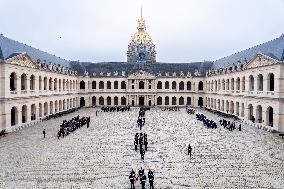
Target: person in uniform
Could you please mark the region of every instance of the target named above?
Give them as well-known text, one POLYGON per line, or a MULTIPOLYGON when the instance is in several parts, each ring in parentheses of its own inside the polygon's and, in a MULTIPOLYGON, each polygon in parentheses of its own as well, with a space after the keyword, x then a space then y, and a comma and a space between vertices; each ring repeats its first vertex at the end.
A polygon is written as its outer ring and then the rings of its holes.
POLYGON ((191 158, 192 148, 190 144, 189 143, 188 150, 188 156, 189 154, 191 158))

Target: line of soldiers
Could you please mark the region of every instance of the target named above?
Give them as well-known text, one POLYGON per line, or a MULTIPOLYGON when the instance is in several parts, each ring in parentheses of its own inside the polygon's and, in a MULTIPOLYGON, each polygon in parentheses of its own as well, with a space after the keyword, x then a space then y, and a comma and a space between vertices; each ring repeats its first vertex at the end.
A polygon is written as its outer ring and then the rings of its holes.
POLYGON ((141 159, 144 160, 144 156, 146 151, 147 151, 148 142, 147 135, 146 133, 142 134, 144 133, 136 133, 134 140, 134 143, 135 151, 139 150, 138 149, 138 143, 140 147, 140 149, 139 147, 140 151, 141 159), (143 149, 143 145, 145 146, 145 150, 143 149))
POLYGON ((63 120, 63 122, 60 126, 58 130, 57 135, 58 139, 62 136, 63 138, 68 135, 72 132, 73 132, 77 129, 87 124, 87 128, 89 127, 90 121, 90 117, 84 117, 80 118, 79 115, 75 117, 68 121, 67 120, 63 120))
MULTIPOLYGON (((236 125, 235 122, 231 122, 224 119, 219 121, 221 125, 222 126, 230 131, 232 131, 236 129, 236 125)), ((241 131, 241 126, 242 128, 241 123, 238 128, 239 131, 241 131)))
POLYGON ((113 106, 115 107, 111 106, 105 106, 101 107, 101 111, 104 112, 117 112, 122 111, 122 112, 126 111, 130 111, 130 105, 126 105, 128 106, 120 106, 122 107, 118 106, 113 106))
MULTIPOLYGON (((129 177, 131 185, 131 189, 135 189, 135 182, 139 179, 142 186, 142 189, 145 189, 146 182, 147 178, 145 174, 144 169, 141 167, 138 172, 138 176, 137 177, 133 169, 132 170, 130 173, 129 177)), ((148 176, 150 187, 150 189, 154 189, 154 171, 150 170, 148 172, 148 176)))
POLYGON ((175 107, 165 107, 163 108, 165 109, 161 108, 162 111, 180 111, 179 107, 177 106, 173 106, 175 107))
POLYGON ((217 123, 213 120, 206 118, 206 116, 204 114, 200 113, 196 113, 196 119, 203 122, 204 126, 208 127, 209 128, 213 128, 211 129, 215 128, 216 130, 217 126, 217 123))

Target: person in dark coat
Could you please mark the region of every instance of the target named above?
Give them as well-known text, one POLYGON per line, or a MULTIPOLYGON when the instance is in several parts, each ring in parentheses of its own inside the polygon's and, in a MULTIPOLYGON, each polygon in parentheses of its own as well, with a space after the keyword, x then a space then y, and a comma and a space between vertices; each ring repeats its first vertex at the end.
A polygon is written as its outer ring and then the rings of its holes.
POLYGON ((145 174, 144 174, 141 179, 141 181, 142 189, 145 189, 145 186, 147 178, 145 174))
POLYGON ((45 139, 46 132, 44 128, 43 133, 45 139))
POLYGON ((141 152, 141 159, 144 160, 145 151, 142 147, 141 152))
POLYGON ((132 169, 133 172, 132 172, 130 173, 129 179, 131 184, 131 189, 135 189, 134 183, 135 181, 135 173, 134 171, 132 169), (134 173, 134 174, 132 173, 134 172, 134 173))
POLYGON ((189 154, 191 158, 192 148, 190 144, 189 143, 188 150, 188 156, 189 154))
POLYGON ((241 125, 240 123, 238 130, 239 129, 240 132, 241 130, 241 125))
POLYGON ((148 176, 150 187, 150 189, 154 189, 154 175, 152 171, 150 170, 149 169, 148 176))
POLYGON ((138 144, 138 141, 136 140, 134 140, 135 151, 137 151, 137 150, 138 146, 137 148, 138 144))

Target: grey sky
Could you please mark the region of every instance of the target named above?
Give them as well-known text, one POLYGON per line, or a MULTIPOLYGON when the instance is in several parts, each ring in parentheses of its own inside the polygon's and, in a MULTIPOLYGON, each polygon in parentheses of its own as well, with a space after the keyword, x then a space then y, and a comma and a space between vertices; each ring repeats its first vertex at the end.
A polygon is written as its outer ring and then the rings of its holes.
POLYGON ((146 27, 157 47, 157 61, 164 62, 185 62, 209 60, 215 60, 266 41, 279 37, 284 31, 284 0, 168 0, 0 0, 0 32, 8 37, 69 60, 74 60, 98 62, 105 61, 126 61, 126 52, 130 37, 136 32, 137 20, 140 14, 140 6, 143 5, 143 16, 146 20, 146 27))

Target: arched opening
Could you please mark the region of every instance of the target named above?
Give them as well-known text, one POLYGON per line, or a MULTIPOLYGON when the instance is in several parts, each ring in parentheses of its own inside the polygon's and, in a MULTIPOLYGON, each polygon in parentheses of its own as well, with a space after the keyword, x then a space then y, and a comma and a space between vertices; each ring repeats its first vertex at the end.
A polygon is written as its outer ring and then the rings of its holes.
MULTIPOLYGON (((199 81, 198 88, 199 91, 202 91, 203 89, 203 82, 201 81, 199 81)), ((217 86, 217 80, 216 82, 216 88, 217 86)))
POLYGON ((67 105, 65 98, 63 101, 63 110, 66 110, 67 108, 66 103, 67 105))
POLYGON ((185 98, 181 97, 179 99, 179 105, 184 105, 184 99, 185 98))
POLYGON ((249 77, 249 91, 254 91, 254 78, 251 74, 249 77))
POLYGON ((220 99, 218 99, 217 102, 217 109, 220 110, 220 99))
POLYGON ((225 80, 223 78, 222 82, 221 86, 222 84, 222 90, 225 90, 225 80))
POLYGON ((85 105, 85 101, 84 97, 81 97, 80 100, 80 107, 84 107, 85 105))
POLYGON ((191 88, 191 82, 189 80, 187 83, 187 90, 189 90, 190 92, 191 88))
POLYGON ((63 107, 62 102, 62 100, 59 100, 59 111, 62 111, 63 107))
POLYGON ((92 89, 96 89, 96 81, 92 81, 92 89))
POLYGON ((121 83, 121 89, 126 89, 126 83, 127 82, 123 81, 121 83))
POLYGON ((169 105, 169 97, 167 95, 165 98, 165 105, 169 105))
POLYGON ((32 121, 36 120, 36 106, 37 105, 33 104, 31 106, 31 119, 32 121))
POLYGON ((43 115, 43 112, 42 103, 39 103, 39 117, 40 119, 43 115))
POLYGON ((10 74, 10 91, 16 91, 17 89, 17 76, 15 72, 14 72, 10 74))
POLYGON ((126 105, 126 98, 125 97, 121 97, 121 105, 126 105))
POLYGON ((157 99, 157 105, 162 105, 162 97, 159 96, 157 99))
POLYGON ((101 96, 99 99, 99 105, 104 105, 104 98, 101 96))
POLYGON ((198 102, 198 106, 203 107, 203 98, 201 97, 199 97, 198 102))
POLYGON ((149 100, 148 103, 149 106, 152 106, 151 100, 149 100))
POLYGON ((263 75, 261 74, 259 74, 257 78, 257 90, 259 91, 263 91, 263 75))
POLYGON ((58 113, 59 110, 58 105, 58 101, 56 99, 55 104, 55 113, 58 113))
POLYGON ((231 90, 234 90, 235 82, 233 77, 231 80, 231 90))
POLYGON ((11 110, 11 126, 14 126, 18 124, 18 112, 17 107, 12 107, 11 110))
POLYGON ((53 80, 52 78, 49 78, 49 90, 52 90, 52 86, 53 80))
POLYGON ((108 96, 107 99, 107 105, 110 106, 111 104, 111 97, 108 96))
POLYGON ((33 91, 35 90, 35 77, 36 76, 32 75, 30 77, 30 90, 33 91))
POLYGON ((179 90, 183 91, 184 89, 184 82, 182 80, 179 84, 179 90))
POLYGON ((47 89, 48 80, 47 77, 44 77, 44 90, 48 90, 47 89))
POLYGON ((232 100, 230 103, 230 113, 233 114, 234 114, 234 102, 232 100))
POLYGON ((22 123, 26 123, 27 121, 27 107, 28 106, 24 105, 22 107, 22 123))
POLYGON ((236 80, 236 90, 239 91, 240 89, 240 80, 239 76, 236 80))
MULTIPOLYGON (((58 81, 56 77, 54 80, 54 91, 58 90, 57 89, 58 81)), ((71 90, 71 87, 70 88, 71 90)))
POLYGON ((229 101, 227 99, 226 104, 226 111, 228 114, 229 110, 229 101))
POLYGON ((242 79, 242 91, 245 91, 245 76, 243 76, 242 79))
POLYGON ((239 102, 236 102, 236 115, 239 116, 239 102))
POLYGON ((256 122, 258 123, 262 123, 262 106, 260 105, 259 104, 256 108, 256 122))
POLYGON ((54 112, 53 111, 53 103, 54 102, 50 101, 50 114, 51 116, 54 112))
POLYGON ((167 80, 165 83, 165 89, 169 89, 169 82, 167 80))
POLYGON ((114 105, 118 105, 118 97, 116 95, 114 98, 114 105))
POLYGON ((191 97, 187 97, 187 105, 191 105, 191 97))
POLYGON ((85 87, 85 81, 81 80, 83 81, 80 81, 80 89, 82 90, 83 89, 84 91, 85 87))
POLYGON ((255 119, 253 115, 253 108, 252 104, 249 104, 248 107, 248 116, 249 120, 251 120, 254 124, 255 120, 255 119))
POLYGON ((118 89, 118 81, 114 81, 114 89, 118 89))
POLYGON ((268 86, 267 90, 270 91, 274 91, 274 74, 273 73, 269 73, 268 75, 268 79, 267 88, 268 86))
POLYGON ((107 89, 111 89, 111 82, 109 81, 107 81, 107 89))
POLYGON ((104 89, 104 83, 105 82, 101 81, 99 83, 99 89, 104 89))
POLYGON ((267 109, 266 116, 266 121, 267 119, 266 123, 267 122, 266 124, 269 126, 273 127, 273 108, 269 106, 267 109))
POLYGON ((94 95, 92 98, 92 106, 96 106, 96 97, 94 95))
POLYGON ((139 89, 144 89, 144 81, 139 81, 139 89))
POLYGON ((27 90, 27 75, 26 74, 22 74, 21 77, 21 90, 27 90))
POLYGON ((177 105, 177 101, 176 97, 172 97, 172 105, 177 105))
POLYGON ((143 96, 139 96, 139 106, 144 106, 145 104, 145 97, 143 96))
POLYGON ((176 90, 176 82, 174 80, 172 83, 172 89, 175 90, 176 90))
POLYGON ((44 104, 44 116, 47 116, 48 114, 48 103, 46 101, 44 104))
POLYGON ((226 90, 229 90, 229 79, 227 79, 226 82, 226 90))
POLYGON ((43 77, 39 76, 39 83, 38 81, 39 87, 40 92, 42 89, 42 78, 43 77))
POLYGON ((158 81, 157 85, 157 89, 162 89, 162 82, 160 81, 158 81))

